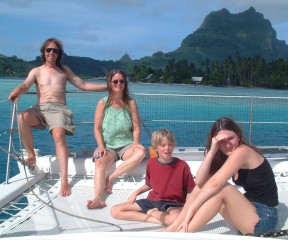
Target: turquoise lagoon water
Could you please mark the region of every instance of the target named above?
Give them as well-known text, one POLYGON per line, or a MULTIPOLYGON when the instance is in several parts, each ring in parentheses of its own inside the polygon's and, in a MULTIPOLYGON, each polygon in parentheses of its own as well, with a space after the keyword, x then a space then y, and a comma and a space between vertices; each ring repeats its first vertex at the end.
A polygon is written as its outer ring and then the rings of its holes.
MULTIPOLYGON (((213 109, 216 99, 181 97, 145 96, 133 95, 137 93, 146 94, 203 95, 246 96, 273 97, 288 97, 288 91, 284 90, 275 90, 251 88, 209 87, 189 85, 176 85, 129 83, 130 92, 137 101, 139 108, 140 115, 143 125, 141 141, 145 146, 150 146, 150 139, 149 135, 153 131, 162 127, 173 129, 177 142, 177 146, 204 146, 206 140, 206 136, 212 122, 224 115, 231 116, 244 123, 249 122, 249 104, 250 98, 238 98, 232 99, 221 98, 221 103, 217 104, 217 109, 213 109), (186 121, 191 115, 194 116, 193 121, 186 121), (152 118, 156 121, 147 121, 152 118), (204 119, 206 122, 197 122, 204 119)), ((89 93, 79 93, 67 94, 67 104, 74 113, 74 122, 76 126, 75 136, 67 138, 69 150, 78 152, 83 150, 96 148, 96 144, 93 131, 93 124, 77 125, 81 122, 93 122, 94 114, 97 103, 100 98, 106 95, 106 92, 93 92, 89 93)), ((257 111, 257 117, 252 120, 261 122, 253 127, 254 132, 261 131, 261 134, 253 139, 253 144, 266 145, 285 145, 286 138, 285 134, 277 134, 272 136, 270 132, 286 132, 287 125, 273 125, 270 129, 260 123, 263 121, 280 121, 278 118, 279 112, 287 112, 287 103, 284 107, 277 103, 273 103, 269 98, 267 101, 272 103, 266 106, 262 110, 262 105, 257 108, 257 102, 255 105, 255 111, 257 111)), ((9 136, 2 133, 10 128, 11 112, 11 103, 6 100, 11 90, 25 79, 20 78, 18 79, 0 78, 0 114, 1 118, 0 135, 0 146, 7 148, 9 136)), ((35 146, 40 149, 42 155, 55 153, 55 147, 52 139, 47 130, 42 131, 36 130, 34 132, 35 146)), ((22 96, 18 104, 18 109, 20 112, 36 102, 36 95, 27 94, 22 96)), ((0 149, 0 182, 5 181, 6 163, 7 155, 0 149)), ((18 168, 15 161, 12 158, 11 171, 12 176, 18 173, 18 168)), ((20 148, 18 136, 15 136, 15 144, 16 150, 20 148)), ((78 90, 73 86, 68 83, 67 90, 71 91, 78 90)), ((249 125, 243 124, 245 134, 248 135, 249 125)), ((265 100, 259 100, 259 104, 265 100)), ((287 117, 286 121, 288 121, 288 112, 287 117)), ((32 88, 31 91, 36 90, 32 88)))

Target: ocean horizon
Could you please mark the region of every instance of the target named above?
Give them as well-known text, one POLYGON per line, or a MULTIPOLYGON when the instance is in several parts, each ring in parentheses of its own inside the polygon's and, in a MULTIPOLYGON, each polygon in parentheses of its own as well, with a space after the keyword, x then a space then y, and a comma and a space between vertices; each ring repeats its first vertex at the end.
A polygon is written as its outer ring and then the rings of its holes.
MULTIPOLYGON (((153 129, 157 129, 163 127, 164 123, 160 121, 153 122, 147 127, 145 119, 151 117, 157 119, 171 119, 175 113, 176 108, 184 107, 181 116, 177 116, 182 122, 179 126, 169 125, 164 125, 175 129, 175 135, 179 148, 183 142, 191 142, 191 146, 204 146, 206 139, 197 135, 198 133, 206 136, 207 131, 212 123, 208 120, 206 125, 201 123, 192 123, 195 124, 192 134, 188 131, 182 129, 191 126, 191 122, 185 122, 186 113, 192 112, 196 114, 204 108, 209 107, 209 103, 205 103, 203 99, 199 103, 183 101, 181 104, 177 103, 169 96, 162 101, 150 96, 143 99, 141 95, 138 99, 137 94, 147 94, 196 95, 243 96, 276 97, 288 98, 288 91, 258 88, 230 87, 217 87, 197 85, 171 84, 135 83, 129 81, 129 89, 131 96, 135 98, 138 104, 140 115, 143 125, 141 141, 145 146, 149 146, 150 142, 150 135, 153 129), (150 116, 148 112, 149 108, 156 108, 154 116, 150 116), (150 129, 150 132, 146 132, 145 126, 150 129)), ((67 106, 73 111, 74 115, 73 121, 76 126, 75 135, 67 138, 68 147, 70 151, 94 150, 96 146, 93 129, 93 124, 95 109, 99 99, 107 95, 107 92, 79 92, 77 93, 67 93, 67 106), (85 125, 78 125, 82 122, 89 122, 85 125)), ((0 78, 0 112, 1 116, 0 139, 0 145, 6 149, 8 148, 9 135, 3 133, 10 129, 11 113, 11 108, 12 104, 7 100, 9 93, 25 79, 23 78, 0 78)), ((33 130, 35 147, 39 149, 41 155, 51 154, 55 154, 55 149, 53 140, 47 130, 33 130)), ((26 94, 22 95, 17 105, 19 113, 35 103, 37 99, 36 94, 26 94)), ((0 149, 0 182, 5 181, 6 165, 7 154, 0 149)), ((238 116, 239 109, 236 109, 239 99, 242 103, 242 98, 237 98, 234 103, 225 102, 221 105, 227 105, 227 114, 238 116)), ((18 173, 18 167, 15 160, 11 159, 10 175, 13 176, 18 173)), ((15 147, 18 151, 20 147, 17 131, 15 134, 15 147)), ((209 113, 209 119, 214 120, 218 117, 217 112, 209 113)), ((67 91, 74 91, 78 89, 68 83, 67 87, 67 91)), ((269 133, 265 133, 262 140, 258 139, 261 143, 266 138, 269 133)), ((88 80, 95 82, 104 83, 100 80, 88 80)), ((29 91, 36 91, 33 87, 29 91)))

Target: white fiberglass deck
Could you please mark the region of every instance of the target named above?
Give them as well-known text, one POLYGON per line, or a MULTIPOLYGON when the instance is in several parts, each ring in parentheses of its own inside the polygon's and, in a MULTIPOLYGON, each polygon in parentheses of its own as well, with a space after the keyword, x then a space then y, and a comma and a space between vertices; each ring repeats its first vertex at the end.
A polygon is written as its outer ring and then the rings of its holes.
MULTIPOLYGON (((117 220, 110 216, 110 208, 114 205, 126 201, 132 192, 144 183, 145 162, 131 173, 131 174, 118 179, 117 183, 113 186, 113 194, 106 195, 106 199, 107 207, 103 209, 87 210, 86 205, 87 199, 93 198, 93 181, 94 165, 91 160, 91 155, 83 156, 69 159, 71 177, 72 195, 64 198, 58 195, 59 189, 59 176, 55 157, 51 156, 44 156, 37 160, 43 164, 38 167, 48 172, 45 178, 42 171, 36 174, 42 180, 33 186, 33 192, 30 190, 25 193, 25 197, 20 200, 20 204, 15 203, 10 205, 10 209, 15 208, 20 206, 23 210, 17 213, 10 220, 5 222, 0 225, 1 236, 7 238, 13 237, 36 236, 66 236, 76 236, 80 233, 93 233, 104 234, 104 232, 113 232, 115 238, 126 236, 127 232, 135 233, 134 239, 140 239, 147 235, 147 232, 154 232, 158 237, 167 239, 171 236, 166 233, 155 233, 164 227, 157 224, 129 221, 117 220), (23 208, 28 202, 28 206, 23 208)), ((288 196, 287 192, 288 188, 288 174, 287 161, 279 160, 271 160, 270 162, 274 170, 278 188, 280 204, 279 205, 279 218, 278 229, 288 229, 288 196)), ((219 239, 225 239, 224 236, 231 235, 237 239, 237 231, 224 221, 219 214, 199 232, 207 234, 207 239, 213 239, 214 234, 221 234, 219 239)), ((190 166, 192 173, 195 175, 203 156, 203 151, 197 151, 189 152, 177 149, 174 154, 187 161, 190 166)), ((17 182, 27 182, 24 172, 18 176, 17 182)), ((193 239, 206 239, 204 238, 198 238, 194 235, 193 239)), ((147 196, 143 195, 138 198, 147 196)))

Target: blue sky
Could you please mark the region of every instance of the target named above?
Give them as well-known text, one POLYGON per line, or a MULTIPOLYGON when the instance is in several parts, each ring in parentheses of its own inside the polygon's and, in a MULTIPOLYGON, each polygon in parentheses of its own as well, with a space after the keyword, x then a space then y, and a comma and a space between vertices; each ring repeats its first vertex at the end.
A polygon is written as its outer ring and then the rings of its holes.
POLYGON ((248 9, 252 6, 266 18, 270 20, 272 27, 276 30, 278 40, 285 40, 288 45, 288 0, 243 0, 239 1, 227 0, 80 0, 0 0, 0 54, 7 56, 15 55, 19 58, 26 60, 33 60, 40 55, 39 48, 43 41, 50 37, 55 37, 63 41, 65 53, 72 56, 90 57, 99 60, 118 60, 127 52, 133 60, 146 56, 151 56, 155 51, 169 52, 178 48, 185 37, 198 29, 206 16, 211 12, 226 8, 231 13, 239 13, 248 9))

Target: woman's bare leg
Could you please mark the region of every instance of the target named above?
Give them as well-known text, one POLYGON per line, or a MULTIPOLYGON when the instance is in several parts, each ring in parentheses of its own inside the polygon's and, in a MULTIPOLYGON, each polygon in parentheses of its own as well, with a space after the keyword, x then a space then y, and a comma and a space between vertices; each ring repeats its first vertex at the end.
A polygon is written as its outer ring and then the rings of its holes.
POLYGON ((144 148, 135 148, 131 147, 124 153, 122 159, 123 161, 115 170, 108 178, 107 176, 106 184, 106 188, 105 190, 110 193, 111 191, 112 193, 112 185, 115 179, 120 176, 132 170, 138 166, 145 157, 146 156, 146 152, 144 148))
POLYGON ((113 163, 115 159, 111 153, 107 151, 106 155, 100 158, 95 161, 95 165, 94 184, 94 188, 95 196, 93 200, 88 200, 87 203, 87 207, 88 209, 101 208, 106 207, 106 205, 103 199, 104 190, 106 186, 106 178, 105 173, 108 167, 113 163))

